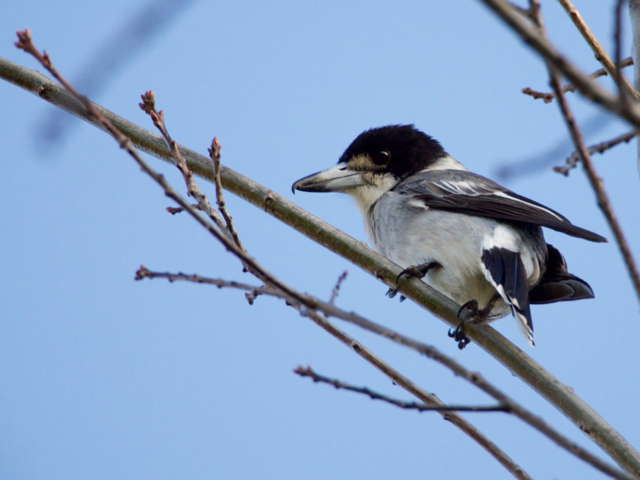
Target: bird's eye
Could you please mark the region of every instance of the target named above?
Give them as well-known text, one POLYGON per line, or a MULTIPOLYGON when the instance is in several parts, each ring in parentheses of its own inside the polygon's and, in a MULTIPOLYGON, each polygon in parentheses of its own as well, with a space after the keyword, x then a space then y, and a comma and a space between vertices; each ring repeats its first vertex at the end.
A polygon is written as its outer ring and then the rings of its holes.
POLYGON ((390 152, 386 150, 381 150, 383 151, 378 152, 375 157, 375 161, 377 164, 386 165, 389 161, 391 156, 390 152))

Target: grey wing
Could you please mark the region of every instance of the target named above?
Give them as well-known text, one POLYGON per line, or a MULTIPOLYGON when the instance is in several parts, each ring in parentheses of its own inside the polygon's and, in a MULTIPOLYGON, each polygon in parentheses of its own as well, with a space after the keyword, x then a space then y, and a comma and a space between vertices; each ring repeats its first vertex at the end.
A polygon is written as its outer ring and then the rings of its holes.
POLYGON ((544 226, 577 237, 596 242, 607 242, 605 238, 597 234, 573 225, 568 219, 553 210, 513 192, 482 176, 461 170, 434 170, 420 173, 411 177, 398 185, 394 190, 399 193, 409 195, 416 199, 423 201, 426 206, 469 215, 518 222, 524 222, 544 226))

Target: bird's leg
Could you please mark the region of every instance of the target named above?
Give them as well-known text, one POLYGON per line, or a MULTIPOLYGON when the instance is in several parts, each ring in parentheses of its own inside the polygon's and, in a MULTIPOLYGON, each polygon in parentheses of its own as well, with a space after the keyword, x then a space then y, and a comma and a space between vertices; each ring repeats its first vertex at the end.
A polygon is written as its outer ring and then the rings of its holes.
POLYGON ((483 309, 479 309, 477 300, 473 299, 463 305, 458 312, 457 316, 461 321, 457 328, 449 330, 448 335, 458 342, 458 349, 464 349, 469 342, 470 344, 470 339, 465 335, 464 331, 465 325, 472 323, 475 324, 486 322, 495 302, 501 297, 496 293, 483 309))
MULTIPOLYGON (((399 275, 396 278, 395 284, 397 285, 399 281, 402 277, 406 277, 407 279, 416 278, 424 278, 429 271, 433 268, 441 266, 438 262, 432 261, 417 265, 411 266, 401 271, 399 275)), ((390 288, 386 295, 390 298, 395 297, 398 292, 398 288, 390 288)), ((403 301, 405 297, 401 296, 400 300, 403 301)))

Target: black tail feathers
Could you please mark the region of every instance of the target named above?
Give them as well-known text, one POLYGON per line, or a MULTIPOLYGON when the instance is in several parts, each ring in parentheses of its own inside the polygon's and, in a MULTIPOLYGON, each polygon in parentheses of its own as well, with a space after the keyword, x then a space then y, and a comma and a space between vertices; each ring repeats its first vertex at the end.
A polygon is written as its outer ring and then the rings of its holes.
POLYGON ((542 278, 536 286, 529 291, 529 302, 532 304, 541 304, 594 298, 594 293, 590 286, 583 280, 569 273, 567 269, 566 263, 562 255, 556 248, 551 245, 547 244, 548 254, 547 268, 542 278))

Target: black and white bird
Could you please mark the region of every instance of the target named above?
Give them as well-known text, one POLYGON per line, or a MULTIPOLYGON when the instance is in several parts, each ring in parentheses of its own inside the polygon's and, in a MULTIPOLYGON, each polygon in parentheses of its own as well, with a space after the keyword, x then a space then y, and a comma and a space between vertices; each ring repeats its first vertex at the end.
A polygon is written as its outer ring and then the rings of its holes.
MULTIPOLYGON (((490 321, 513 313, 520 330, 530 344, 534 345, 530 305, 593 298, 593 291, 586 282, 568 272, 565 260, 558 250, 545 242, 541 226, 594 242, 606 242, 606 238, 574 225, 562 215, 536 202, 521 196, 482 176, 473 173, 446 153, 438 141, 409 125, 393 125, 369 130, 359 135, 346 150, 336 166, 301 179, 294 183, 292 189, 310 192, 343 192, 350 195, 363 216, 366 231, 375 249, 403 268, 407 274, 420 277, 431 286, 473 313, 474 320, 490 321)), ((461 329, 454 334, 461 349, 469 342, 461 329)))

